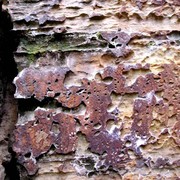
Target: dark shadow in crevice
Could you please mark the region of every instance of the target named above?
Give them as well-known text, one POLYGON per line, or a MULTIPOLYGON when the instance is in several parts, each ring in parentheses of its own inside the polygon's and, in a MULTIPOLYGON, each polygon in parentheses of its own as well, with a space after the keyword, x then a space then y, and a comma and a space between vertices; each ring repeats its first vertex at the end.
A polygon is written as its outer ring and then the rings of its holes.
POLYGON ((8 162, 4 162, 2 165, 4 166, 6 175, 5 180, 20 180, 20 176, 19 171, 17 167, 17 162, 16 155, 13 151, 11 147, 9 150, 9 152, 11 155, 11 160, 8 162))
MULTIPOLYGON (((3 161, 2 165, 4 166, 6 175, 5 180, 19 180, 20 178, 19 172, 17 168, 17 161, 15 157, 15 153, 12 151, 11 144, 11 136, 17 120, 17 110, 16 112, 17 105, 17 101, 14 100, 15 87, 12 83, 13 79, 17 75, 18 71, 17 70, 17 66, 15 61, 13 52, 17 49, 19 43, 19 39, 17 34, 16 32, 11 29, 13 29, 13 25, 10 14, 5 10, 3 10, 2 5, 2 1, 0 1, 0 130, 5 139, 2 139, 2 141, 8 139, 8 141, 7 145, 3 145, 5 149, 9 149, 9 152, 11 159, 10 161, 2 154, 2 158, 1 160, 3 161)), ((1 151, 0 153, 4 153, 1 151)))
POLYGON ((59 106, 57 101, 58 100, 56 100, 53 98, 49 97, 45 97, 44 100, 40 101, 36 99, 33 97, 32 97, 28 99, 19 99, 18 102, 18 106, 19 112, 22 116, 24 112, 29 111, 34 111, 37 107, 46 108, 54 108, 61 107, 61 103, 59 106))

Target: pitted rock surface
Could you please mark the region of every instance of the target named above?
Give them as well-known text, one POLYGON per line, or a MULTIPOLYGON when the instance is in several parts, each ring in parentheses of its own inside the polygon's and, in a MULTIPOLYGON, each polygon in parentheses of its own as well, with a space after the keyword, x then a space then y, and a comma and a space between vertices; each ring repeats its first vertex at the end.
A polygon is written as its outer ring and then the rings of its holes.
POLYGON ((180 122, 180 26, 179 19, 180 5, 179 0, 111 0, 107 1, 97 0, 13 0, 2 6, 10 12, 14 26, 13 30, 18 36, 20 43, 14 54, 19 73, 13 81, 16 87, 15 98, 19 100, 19 115, 16 128, 13 132, 14 141, 12 146, 19 164, 21 178, 30 178, 38 180, 47 179, 115 179, 140 179, 144 180, 155 179, 178 179, 180 175, 180 122))
MULTIPOLYGON (((36 109, 34 112, 34 118, 25 120, 24 124, 17 125, 15 132, 14 130, 15 139, 15 143, 13 147, 18 156, 19 162, 23 164, 31 175, 37 171, 38 167, 36 160, 41 154, 46 154, 53 145, 55 148, 54 153, 65 154, 76 151, 78 137, 77 133, 81 132, 85 137, 88 144, 88 148, 92 154, 94 153, 99 156, 99 160, 95 162, 95 171, 104 171, 111 168, 118 172, 122 169, 126 169, 127 164, 134 161, 148 161, 148 164, 143 164, 140 166, 147 166, 151 168, 171 167, 174 162, 170 162, 168 155, 164 161, 160 156, 157 160, 153 158, 151 160, 151 155, 147 153, 145 158, 143 155, 144 151, 140 148, 155 144, 159 144, 164 145, 164 143, 160 143, 161 136, 168 135, 174 142, 174 144, 178 149, 179 145, 178 139, 179 133, 178 119, 180 106, 180 100, 178 92, 180 84, 179 74, 180 70, 174 63, 162 66, 163 70, 157 74, 147 73, 143 76, 139 76, 132 85, 126 86, 127 73, 131 71, 142 70, 149 70, 150 66, 147 64, 143 66, 139 64, 133 65, 118 65, 117 68, 106 67, 103 72, 99 72, 101 79, 101 83, 94 80, 89 80, 86 78, 80 79, 82 86, 71 86, 67 89, 63 83, 69 68, 65 68, 57 67, 53 72, 51 67, 34 69, 35 68, 24 69, 15 80, 16 90, 16 96, 26 98, 34 97, 39 100, 49 97, 56 99, 56 103, 65 108, 71 109, 68 114, 59 109, 60 113, 54 109, 36 109), (136 96, 133 100, 133 112, 131 117, 132 121, 130 131, 122 137, 120 132, 124 131, 123 120, 121 117, 121 108, 117 106, 111 111, 107 111, 112 102, 111 93, 121 97, 133 94, 136 96), (83 103, 85 106, 85 111, 83 115, 70 114, 72 108, 77 108, 83 103), (157 134, 153 132, 153 127, 157 120, 159 124, 165 126, 157 134), (174 124, 168 125, 171 120, 167 117, 173 117, 176 119, 174 124), (112 78, 108 84, 103 81, 107 78, 112 78), (134 154, 133 158, 130 157, 129 150, 134 154), (162 93, 162 97, 158 97, 157 93, 162 93), (111 120, 111 126, 108 130, 108 124, 111 120), (56 131, 53 131, 53 125, 56 125, 56 131), (29 158, 25 157, 30 153, 29 158), (37 92, 36 86, 40 90, 37 92), (41 91, 41 95, 36 94, 41 91), (78 123, 80 127, 77 129, 78 123)), ((133 167, 139 167, 139 163, 134 163, 133 167)))

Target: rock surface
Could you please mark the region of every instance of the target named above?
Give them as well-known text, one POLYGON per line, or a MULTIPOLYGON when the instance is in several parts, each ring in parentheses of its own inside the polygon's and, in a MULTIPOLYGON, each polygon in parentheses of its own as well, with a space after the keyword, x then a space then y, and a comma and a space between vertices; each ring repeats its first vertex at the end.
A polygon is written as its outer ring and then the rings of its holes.
MULTIPOLYGON (((13 32, 11 32, 13 26, 9 13, 5 10, 1 8, 2 5, 0 0, 0 179, 2 179, 3 180, 6 176, 7 169, 10 167, 13 158, 10 152, 12 152, 11 135, 17 121, 17 115, 18 111, 17 106, 17 101, 18 100, 14 99, 15 88, 12 82, 14 78, 17 74, 17 69, 16 64, 14 61, 13 55, 13 51, 14 49, 15 51, 16 47, 15 37, 13 32)), ((15 170, 11 170, 12 173, 15 170)))
POLYGON ((19 38, 19 45, 14 55, 19 73, 13 80, 16 87, 15 98, 19 101, 18 120, 13 135, 13 142, 12 147, 16 155, 20 170, 19 171, 21 179, 30 178, 38 180, 45 179, 126 179, 149 179, 178 179, 180 175, 180 60, 180 0, 111 0, 107 1, 95 0, 13 0, 4 5, 11 15, 14 26, 13 30, 19 38))

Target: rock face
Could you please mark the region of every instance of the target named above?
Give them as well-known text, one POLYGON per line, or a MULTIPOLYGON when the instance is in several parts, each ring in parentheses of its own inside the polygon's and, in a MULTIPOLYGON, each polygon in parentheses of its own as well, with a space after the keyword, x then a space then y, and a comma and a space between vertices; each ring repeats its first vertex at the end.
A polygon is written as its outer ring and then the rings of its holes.
POLYGON ((16 90, 14 97, 19 101, 18 120, 12 135, 13 139, 12 148, 16 155, 21 179, 30 178, 38 180, 45 179, 126 179, 178 179, 180 175, 180 69, 180 0, 112 0, 106 1, 94 0, 14 0, 7 2, 5 6, 11 15, 14 26, 13 31, 19 38, 19 45, 14 54, 19 73, 14 79, 16 90))
MULTIPOLYGON (((12 152, 11 139, 11 135, 17 121, 17 100, 14 99, 15 88, 12 82, 14 78, 17 74, 17 71, 16 64, 13 57, 13 52, 16 48, 16 44, 15 36, 13 32, 11 32, 13 25, 10 16, 7 11, 6 11, 1 8, 2 4, 0 0, 0 179, 4 179, 9 168, 13 163, 13 156, 11 156, 10 152, 12 152)), ((16 172, 16 168, 10 170, 13 174, 15 170, 16 172)), ((12 177, 11 175, 8 177, 12 177)))

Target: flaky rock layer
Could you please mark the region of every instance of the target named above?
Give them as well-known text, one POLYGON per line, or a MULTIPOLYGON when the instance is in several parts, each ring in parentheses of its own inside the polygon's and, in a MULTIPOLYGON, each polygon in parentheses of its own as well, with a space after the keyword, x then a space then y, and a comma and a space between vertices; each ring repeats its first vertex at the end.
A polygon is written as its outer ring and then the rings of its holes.
POLYGON ((22 179, 28 176, 38 180, 43 179, 133 179, 178 179, 180 175, 180 140, 180 26, 179 20, 180 14, 180 0, 111 0, 107 1, 95 0, 13 0, 3 7, 9 9, 14 25, 13 31, 17 33, 20 41, 18 48, 14 55, 18 67, 19 73, 13 81, 16 87, 15 98, 19 99, 19 116, 16 128, 13 132, 14 141, 12 146, 18 161, 21 165, 20 174, 22 179))

